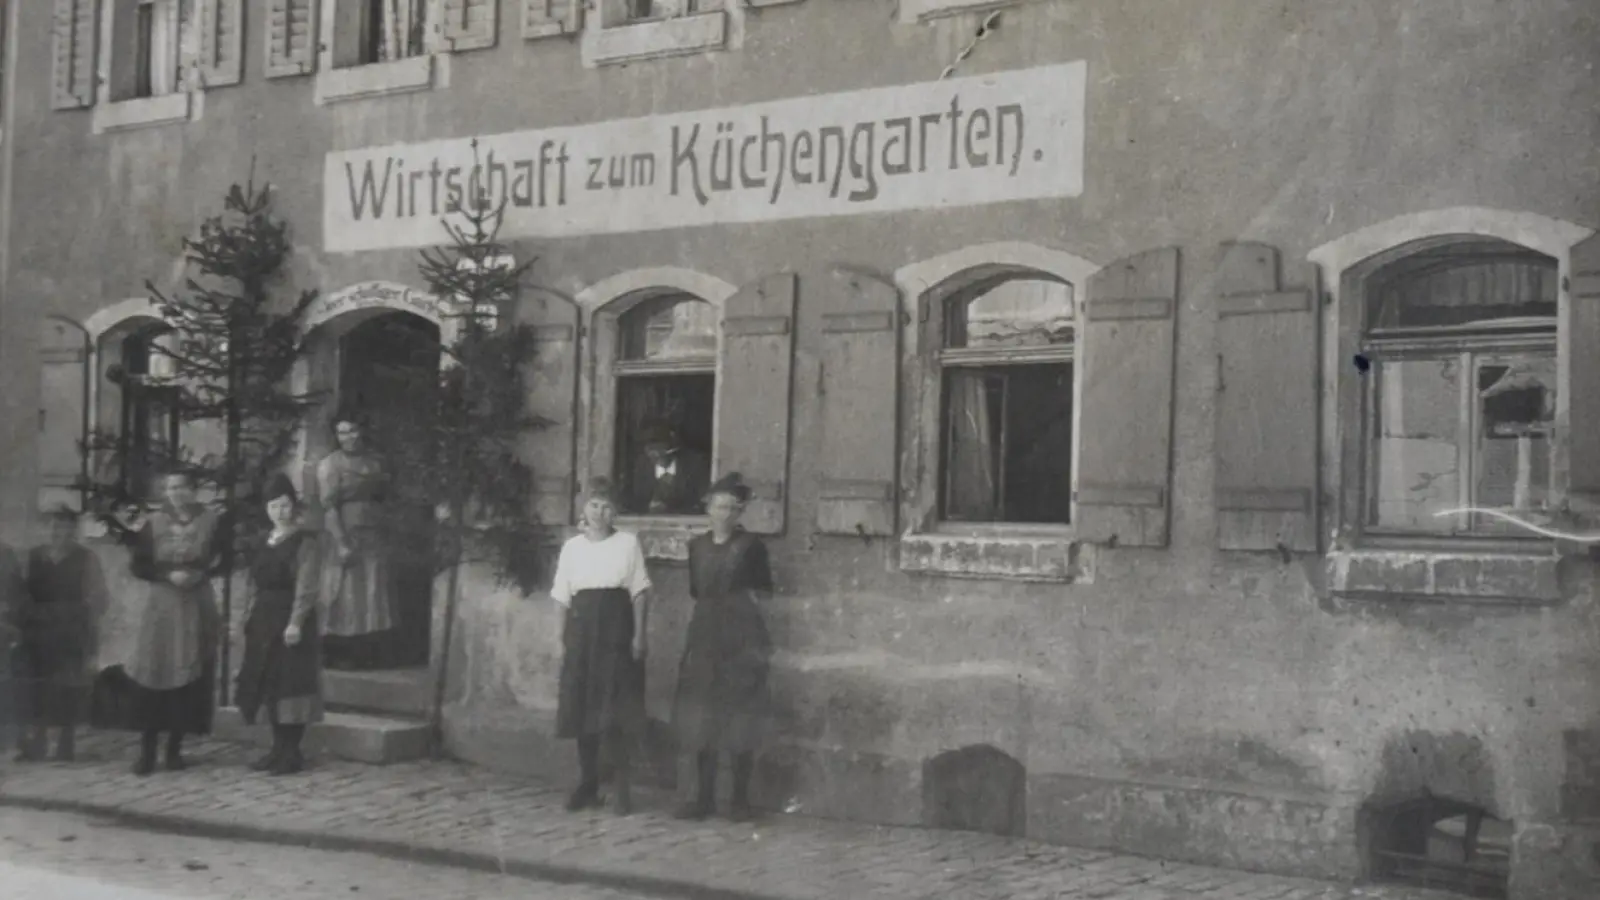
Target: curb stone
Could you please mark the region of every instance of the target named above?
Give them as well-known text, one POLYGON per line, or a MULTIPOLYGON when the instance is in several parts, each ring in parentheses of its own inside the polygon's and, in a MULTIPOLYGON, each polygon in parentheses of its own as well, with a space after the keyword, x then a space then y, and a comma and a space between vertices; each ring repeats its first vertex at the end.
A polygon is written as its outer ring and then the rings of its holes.
POLYGON ((720 888, 681 880, 606 869, 492 856, 472 851, 433 847, 396 840, 305 830, 211 821, 195 817, 141 812, 80 801, 0 796, 0 807, 80 814, 110 820, 131 828, 158 833, 330 851, 359 852, 399 861, 451 867, 550 883, 588 885, 687 900, 797 900, 785 895, 720 888))

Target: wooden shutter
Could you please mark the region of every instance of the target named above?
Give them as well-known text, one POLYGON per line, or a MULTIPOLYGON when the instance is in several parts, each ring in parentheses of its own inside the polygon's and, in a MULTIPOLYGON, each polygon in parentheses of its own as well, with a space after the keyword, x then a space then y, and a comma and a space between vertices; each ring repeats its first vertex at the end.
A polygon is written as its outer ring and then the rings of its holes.
POLYGON ((723 309, 717 445, 717 475, 740 472, 754 493, 742 520, 746 529, 757 534, 778 534, 784 531, 793 351, 793 323, 797 277, 788 272, 769 275, 738 290, 723 309))
POLYGON ((1600 521, 1600 235, 1594 235, 1575 246, 1571 253, 1570 331, 1568 359, 1570 386, 1567 445, 1569 454, 1569 492, 1577 511, 1592 524, 1600 521))
POLYGON ((1224 244, 1217 276, 1217 305, 1216 490, 1218 545, 1223 550, 1289 550, 1312 553, 1317 549, 1318 421, 1318 316, 1316 267, 1307 265, 1296 287, 1285 289, 1280 281, 1280 260, 1276 248, 1256 243, 1224 244))
POLYGON ((542 296, 534 330, 536 349, 528 385, 528 410, 548 423, 531 433, 528 441, 534 477, 534 503, 538 522, 547 525, 567 525, 574 521, 575 424, 577 408, 579 308, 574 304, 555 296, 542 296))
POLYGON ((1160 548, 1168 543, 1176 308, 1178 299, 1178 249, 1168 248, 1144 252, 1108 265, 1091 279, 1082 340, 1081 434, 1077 489, 1077 534, 1085 541, 1160 548))
POLYGON ((200 37, 201 51, 200 70, 202 86, 206 88, 239 84, 243 80, 244 32, 243 0, 202 0, 200 11, 200 37))
POLYGON ((498 0, 443 0, 443 35, 450 50, 454 52, 490 48, 496 44, 498 27, 498 0))
POLYGON ((529 40, 548 37, 577 34, 581 26, 582 0, 520 0, 523 5, 523 19, 522 32, 524 39, 529 40))
POLYGON ((315 0, 268 0, 268 14, 266 34, 265 76, 271 78, 308 74, 314 71, 316 64, 317 30, 315 0))
POLYGON ((88 432, 89 391, 89 339, 86 331, 75 322, 52 316, 43 320, 39 350, 40 382, 36 449, 39 469, 38 487, 41 502, 60 502, 71 496, 75 507, 81 499, 82 481, 86 476, 86 440, 88 432))
POLYGON ((52 108, 60 110, 92 107, 95 98, 96 42, 98 27, 97 5, 95 0, 54 0, 52 36, 53 50, 52 108))
POLYGON ((818 532, 828 534, 890 536, 896 532, 898 465, 898 408, 900 336, 900 295, 895 285, 865 273, 837 268, 829 273, 818 298, 823 312, 821 355, 821 450, 819 454, 820 490, 816 522, 818 532))

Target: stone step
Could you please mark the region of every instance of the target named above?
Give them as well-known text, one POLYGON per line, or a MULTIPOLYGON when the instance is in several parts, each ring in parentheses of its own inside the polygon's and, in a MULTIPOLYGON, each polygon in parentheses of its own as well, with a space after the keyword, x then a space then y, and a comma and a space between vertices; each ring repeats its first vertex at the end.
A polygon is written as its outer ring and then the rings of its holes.
MULTIPOLYGON (((348 760, 380 765, 421 759, 428 754, 429 729, 425 721, 345 712, 328 711, 322 721, 309 727, 302 746, 306 751, 348 760)), ((255 726, 246 725, 236 707, 218 709, 212 735, 219 739, 265 747, 271 744, 270 728, 259 718, 255 726)))
POLYGON ((323 673, 324 700, 330 709, 426 719, 431 708, 432 688, 429 669, 419 668, 373 671, 349 671, 327 670, 323 673))

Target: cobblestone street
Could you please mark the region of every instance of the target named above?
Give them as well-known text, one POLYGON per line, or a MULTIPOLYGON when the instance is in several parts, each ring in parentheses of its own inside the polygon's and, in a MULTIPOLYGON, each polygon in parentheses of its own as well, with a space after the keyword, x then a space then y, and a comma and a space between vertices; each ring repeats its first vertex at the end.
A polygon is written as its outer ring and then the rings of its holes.
MULTIPOLYGON (((881 898, 970 898, 1152 900, 1331 900, 1362 897, 1395 900, 1432 900, 1450 895, 1386 887, 1355 887, 1192 866, 964 833, 869 827, 781 815, 753 825, 679 823, 666 814, 670 798, 646 795, 635 801, 642 811, 623 819, 600 813, 576 816, 563 812, 558 788, 448 762, 378 767, 324 760, 299 778, 262 778, 243 768, 247 749, 213 740, 194 745, 192 771, 137 779, 126 770, 132 747, 121 737, 95 736, 85 741, 79 763, 0 767, 0 797, 11 853, 19 859, 53 860, 74 848, 42 849, 49 831, 29 836, 25 807, 98 814, 123 826, 276 844, 261 860, 299 860, 297 847, 365 851, 389 858, 656 894, 830 900, 881 898)), ((499 897, 487 886, 482 893, 419 892, 421 896, 499 897)), ((415 871, 374 863, 386 875, 415 871)), ((281 868, 302 871, 298 861, 281 868)))

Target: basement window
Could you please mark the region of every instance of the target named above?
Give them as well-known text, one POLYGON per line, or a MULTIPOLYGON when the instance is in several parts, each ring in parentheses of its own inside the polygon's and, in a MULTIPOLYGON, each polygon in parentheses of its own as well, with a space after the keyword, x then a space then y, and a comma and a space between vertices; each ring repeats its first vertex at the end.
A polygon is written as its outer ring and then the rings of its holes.
POLYGON ((1380 813, 1374 824, 1371 869, 1376 881, 1458 892, 1467 896, 1499 900, 1507 899, 1513 823, 1493 817, 1475 805, 1434 797, 1428 797, 1394 806, 1380 813))

